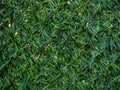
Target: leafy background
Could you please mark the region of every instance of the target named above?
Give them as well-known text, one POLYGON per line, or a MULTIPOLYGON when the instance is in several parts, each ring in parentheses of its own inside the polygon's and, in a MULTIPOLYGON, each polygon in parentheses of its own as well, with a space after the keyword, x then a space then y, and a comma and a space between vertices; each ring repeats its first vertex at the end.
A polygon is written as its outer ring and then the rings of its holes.
POLYGON ((3 90, 65 90, 120 90, 120 0, 58 0, 0 0, 0 89, 3 90))

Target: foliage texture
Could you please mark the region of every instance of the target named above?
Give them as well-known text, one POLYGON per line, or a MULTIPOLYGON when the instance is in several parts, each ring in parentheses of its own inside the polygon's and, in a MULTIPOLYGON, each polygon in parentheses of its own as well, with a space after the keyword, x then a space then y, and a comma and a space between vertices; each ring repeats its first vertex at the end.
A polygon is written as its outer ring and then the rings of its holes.
POLYGON ((0 0, 0 90, 120 90, 120 0, 59 0, 0 0))

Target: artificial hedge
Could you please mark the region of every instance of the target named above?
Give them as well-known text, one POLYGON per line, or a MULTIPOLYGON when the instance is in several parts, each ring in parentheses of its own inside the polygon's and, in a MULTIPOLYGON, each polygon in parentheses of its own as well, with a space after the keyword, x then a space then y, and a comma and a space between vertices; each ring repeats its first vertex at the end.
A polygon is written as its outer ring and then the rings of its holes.
POLYGON ((0 0, 0 90, 120 90, 120 0, 59 0, 0 0))

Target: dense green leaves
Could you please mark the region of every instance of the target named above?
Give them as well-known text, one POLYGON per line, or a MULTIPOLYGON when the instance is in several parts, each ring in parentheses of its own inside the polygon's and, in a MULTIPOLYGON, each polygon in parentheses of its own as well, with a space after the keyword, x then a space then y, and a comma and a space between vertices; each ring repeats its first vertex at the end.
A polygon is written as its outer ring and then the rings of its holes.
POLYGON ((29 89, 36 90, 94 90, 105 90, 109 89, 114 90, 119 90, 120 86, 120 24, 120 1, 118 0, 82 0, 21 0, 1 0, 0 3, 0 90, 25 90, 29 89))

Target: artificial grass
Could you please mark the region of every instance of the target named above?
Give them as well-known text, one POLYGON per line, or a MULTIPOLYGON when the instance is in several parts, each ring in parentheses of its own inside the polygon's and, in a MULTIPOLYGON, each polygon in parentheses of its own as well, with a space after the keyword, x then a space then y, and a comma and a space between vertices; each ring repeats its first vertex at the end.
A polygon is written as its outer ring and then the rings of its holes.
POLYGON ((119 90, 120 88, 120 1, 118 0, 64 0, 1 0, 0 3, 0 90, 119 90))

